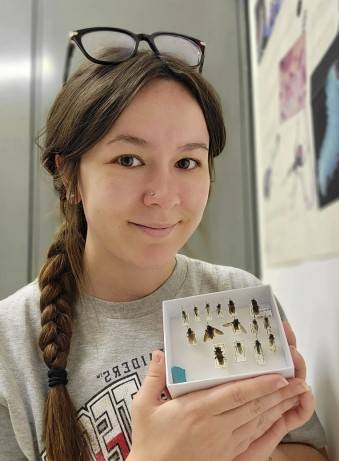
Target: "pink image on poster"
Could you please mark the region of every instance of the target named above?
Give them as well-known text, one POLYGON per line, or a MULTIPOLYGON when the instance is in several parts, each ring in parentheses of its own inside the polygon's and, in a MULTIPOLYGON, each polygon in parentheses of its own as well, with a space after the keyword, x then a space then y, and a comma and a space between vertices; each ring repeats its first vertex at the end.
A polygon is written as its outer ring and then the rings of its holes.
POLYGON ((280 120, 284 121, 296 114, 305 107, 306 91, 306 74, 305 41, 305 33, 303 33, 281 61, 279 65, 280 71, 280 120))

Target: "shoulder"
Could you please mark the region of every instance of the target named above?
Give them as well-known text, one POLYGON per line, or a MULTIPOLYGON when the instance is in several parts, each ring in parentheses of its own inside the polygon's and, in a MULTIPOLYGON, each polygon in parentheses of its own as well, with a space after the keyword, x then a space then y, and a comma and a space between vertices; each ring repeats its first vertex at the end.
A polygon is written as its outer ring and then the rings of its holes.
POLYGON ((189 257, 185 255, 179 255, 187 260, 188 271, 192 277, 200 278, 206 284, 213 284, 218 292, 229 289, 235 289, 248 287, 262 285, 261 280, 251 273, 243 269, 230 266, 215 264, 202 260, 189 257))
POLYGON ((22 324, 34 322, 34 320, 40 321, 40 309, 39 305, 40 297, 40 292, 37 279, 34 281, 19 289, 4 299, 0 300, 0 334, 5 335, 8 330, 12 330, 18 328, 22 328, 22 324))
MULTIPOLYGON (((192 258, 184 255, 180 255, 183 261, 187 263, 189 278, 189 286, 195 294, 201 294, 210 292, 223 291, 230 289, 235 289, 259 286, 264 284, 258 277, 245 270, 231 266, 220 265, 197 259, 192 258)), ((275 297, 282 321, 287 320, 285 312, 277 298, 275 297)))
POLYGON ((33 369, 36 373, 44 365, 39 356, 38 338, 41 331, 40 292, 37 279, 19 289, 4 299, 0 300, 0 403, 6 406, 9 399, 13 398, 22 393, 28 392, 27 387, 29 383, 33 385, 33 369))
POLYGON ((16 291, 4 299, 0 300, 0 311, 2 314, 11 313, 13 306, 23 306, 28 307, 33 304, 39 303, 40 296, 40 292, 37 279, 30 283, 20 288, 16 291))

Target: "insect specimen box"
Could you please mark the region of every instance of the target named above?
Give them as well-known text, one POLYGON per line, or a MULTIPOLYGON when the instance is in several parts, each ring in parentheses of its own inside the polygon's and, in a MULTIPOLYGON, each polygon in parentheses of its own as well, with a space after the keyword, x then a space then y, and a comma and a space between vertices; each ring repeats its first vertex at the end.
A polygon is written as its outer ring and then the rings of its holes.
POLYGON ((294 376, 294 366, 276 301, 269 285, 258 286, 210 293, 163 301, 163 315, 164 345, 166 368, 166 384, 172 398, 192 391, 212 387, 225 382, 248 378, 264 374, 278 373, 288 378, 294 376))

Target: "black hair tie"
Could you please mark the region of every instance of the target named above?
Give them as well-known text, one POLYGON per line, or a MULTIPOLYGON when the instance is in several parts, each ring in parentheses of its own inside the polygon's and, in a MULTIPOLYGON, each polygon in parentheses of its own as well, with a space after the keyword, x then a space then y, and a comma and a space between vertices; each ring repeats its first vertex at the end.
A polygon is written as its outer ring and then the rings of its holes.
POLYGON ((66 385, 68 382, 67 376, 67 372, 65 369, 61 368, 52 368, 54 369, 49 369, 48 374, 48 379, 49 377, 48 383, 49 387, 52 387, 59 384, 66 385))

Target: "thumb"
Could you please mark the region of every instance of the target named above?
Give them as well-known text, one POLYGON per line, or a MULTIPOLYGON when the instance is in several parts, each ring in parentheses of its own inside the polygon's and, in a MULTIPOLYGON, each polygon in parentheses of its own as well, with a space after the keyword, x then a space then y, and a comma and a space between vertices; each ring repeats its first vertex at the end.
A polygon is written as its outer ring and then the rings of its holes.
POLYGON ((165 368, 165 360, 164 354, 161 350, 157 350, 152 352, 152 359, 150 363, 145 377, 141 387, 140 386, 139 392, 141 395, 142 399, 146 399, 150 403, 160 403, 160 395, 164 388, 166 383, 165 368))

